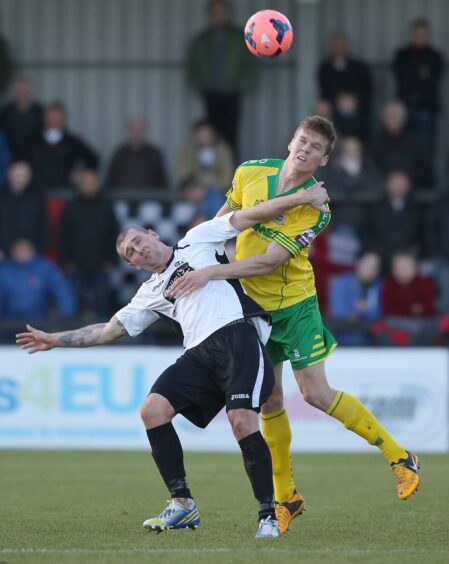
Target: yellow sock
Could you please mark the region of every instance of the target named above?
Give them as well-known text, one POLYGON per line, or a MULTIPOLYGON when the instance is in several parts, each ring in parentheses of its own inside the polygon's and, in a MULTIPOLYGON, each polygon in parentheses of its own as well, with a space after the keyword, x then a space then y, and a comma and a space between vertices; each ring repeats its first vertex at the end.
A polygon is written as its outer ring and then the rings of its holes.
POLYGON ((292 467, 290 451, 290 445, 292 436, 288 417, 284 408, 272 413, 262 415, 262 434, 269 447, 271 455, 273 468, 273 478, 275 494, 275 500, 280 503, 289 500, 293 495, 295 488, 292 472, 292 467))
POLYGON ((366 440, 369 444, 377 446, 382 452, 384 456, 389 463, 396 462, 401 458, 407 458, 407 453, 389 434, 386 430, 368 409, 355 397, 347 393, 339 391, 326 413, 342 422, 346 428, 357 434, 366 440))

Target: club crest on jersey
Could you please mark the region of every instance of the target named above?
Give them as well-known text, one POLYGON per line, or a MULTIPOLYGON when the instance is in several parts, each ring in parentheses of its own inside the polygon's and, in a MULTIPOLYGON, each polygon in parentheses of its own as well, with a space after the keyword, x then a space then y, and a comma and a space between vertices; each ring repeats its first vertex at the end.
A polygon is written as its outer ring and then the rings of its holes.
POLYGON ((286 216, 285 213, 283 213, 274 219, 275 223, 279 225, 284 225, 286 220, 286 216))
POLYGON ((256 199, 254 202, 253 207, 254 207, 265 201, 264 199, 256 199))
POLYGON ((301 246, 303 248, 312 243, 312 242, 316 236, 316 233, 311 229, 306 229, 306 230, 302 232, 294 238, 301 246))

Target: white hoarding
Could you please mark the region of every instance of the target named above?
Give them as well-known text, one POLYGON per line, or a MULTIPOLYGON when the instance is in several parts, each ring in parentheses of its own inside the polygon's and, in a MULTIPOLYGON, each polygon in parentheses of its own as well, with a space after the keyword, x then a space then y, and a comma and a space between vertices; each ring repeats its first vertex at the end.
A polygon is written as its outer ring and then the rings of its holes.
MULTIPOLYGON (((139 415, 139 405, 160 373, 177 358, 182 351, 176 348, 138 347, 107 347, 78 350, 67 349, 29 355, 15 347, 0 347, 0 448, 98 448, 136 449, 147 448, 147 440, 139 415)), ((340 349, 333 354, 327 364, 328 379, 334 388, 346 391, 358 396, 404 446, 421 451, 448 451, 448 402, 449 356, 446 350, 414 349, 340 349)), ((292 425, 294 450, 323 451, 353 451, 370 449, 363 440, 346 430, 341 423, 309 406, 301 398, 289 366, 285 365, 284 383, 285 401, 292 425)), ((179 415, 175 420, 184 448, 194 450, 229 450, 237 448, 225 414, 221 412, 206 430, 196 428, 179 415)))

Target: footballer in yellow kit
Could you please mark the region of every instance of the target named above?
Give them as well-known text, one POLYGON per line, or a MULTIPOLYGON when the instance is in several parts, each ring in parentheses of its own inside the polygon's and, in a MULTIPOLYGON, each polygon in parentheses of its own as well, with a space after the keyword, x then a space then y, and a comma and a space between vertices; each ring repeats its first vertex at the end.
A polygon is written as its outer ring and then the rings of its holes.
MULTIPOLYGON (((335 338, 323 327, 317 303, 313 269, 308 258, 309 249, 313 239, 329 224, 330 214, 320 212, 310 206, 302 206, 288 211, 269 222, 257 225, 237 237, 236 260, 239 261, 251 256, 264 254, 273 240, 287 250, 292 257, 268 274, 242 280, 245 290, 260 305, 271 314, 273 322, 272 332, 266 348, 274 365, 289 359, 294 369, 301 369, 308 365, 323 361, 336 346, 335 338)), ((234 210, 251 207, 261 202, 287 195, 300 190, 306 190, 317 182, 312 176, 302 185, 277 195, 276 190, 278 180, 284 161, 277 159, 263 159, 258 161, 248 161, 238 168, 234 177, 233 186, 227 195, 227 204, 234 210)))
MULTIPOLYGON (((336 346, 335 339, 323 325, 319 311, 312 267, 308 259, 309 248, 313 240, 329 223, 330 214, 304 206, 287 212, 269 222, 257 225, 237 237, 236 262, 210 267, 184 275, 172 289, 180 297, 197 289, 213 279, 241 278, 247 293, 271 314, 273 328, 266 348, 274 365, 276 383, 271 396, 262 407, 262 433, 270 449, 277 506, 276 514, 281 532, 286 532, 292 520, 303 511, 305 504, 303 497, 296 490, 292 472, 290 451, 291 431, 288 417, 283 406, 282 373, 282 362, 289 359, 300 390, 306 402, 340 421, 346 427, 379 449, 390 466, 394 476, 399 499, 406 500, 417 490, 419 483, 419 461, 416 455, 400 446, 361 401, 350 394, 331 388, 326 379, 324 361, 336 346)), ((286 160, 266 159, 244 162, 236 171, 232 187, 227 195, 227 201, 217 215, 256 205, 263 200, 281 197, 298 190, 306 190, 316 182, 313 176, 318 166, 326 166, 336 138, 334 127, 330 121, 319 116, 310 116, 299 125, 288 147, 289 154, 286 160)))

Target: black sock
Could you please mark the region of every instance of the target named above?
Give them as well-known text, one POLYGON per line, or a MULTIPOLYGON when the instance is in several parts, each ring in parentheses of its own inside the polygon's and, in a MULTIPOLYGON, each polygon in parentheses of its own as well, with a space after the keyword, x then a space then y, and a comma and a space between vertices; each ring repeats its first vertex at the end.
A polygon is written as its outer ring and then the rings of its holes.
POLYGON ((260 432, 258 431, 238 441, 242 452, 245 468, 251 483, 254 494, 260 505, 259 516, 259 520, 270 516, 275 520, 275 513, 274 492, 272 474, 272 464, 270 452, 268 447, 260 432))
POLYGON ((152 455, 160 473, 166 485, 170 492, 172 498, 192 498, 186 478, 183 460, 183 450, 178 436, 171 422, 151 429, 146 430, 147 435, 152 449, 152 455))

